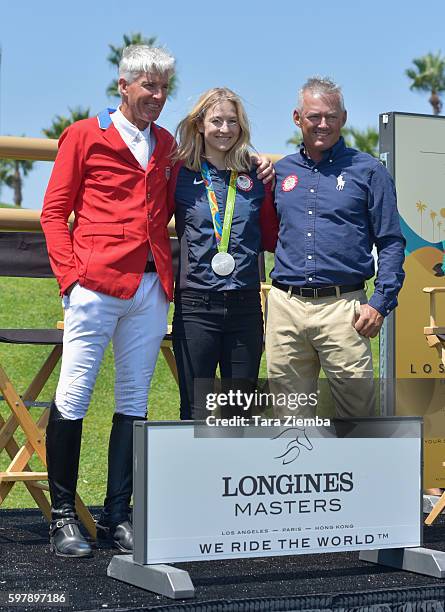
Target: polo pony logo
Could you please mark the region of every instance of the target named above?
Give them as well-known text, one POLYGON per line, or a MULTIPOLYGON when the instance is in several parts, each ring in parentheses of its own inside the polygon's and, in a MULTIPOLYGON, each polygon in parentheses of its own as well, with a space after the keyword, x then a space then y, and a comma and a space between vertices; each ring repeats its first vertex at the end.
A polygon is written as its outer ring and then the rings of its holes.
POLYGON ((345 181, 343 175, 343 171, 337 178, 337 182, 336 189, 339 191, 343 190, 345 186, 345 181))

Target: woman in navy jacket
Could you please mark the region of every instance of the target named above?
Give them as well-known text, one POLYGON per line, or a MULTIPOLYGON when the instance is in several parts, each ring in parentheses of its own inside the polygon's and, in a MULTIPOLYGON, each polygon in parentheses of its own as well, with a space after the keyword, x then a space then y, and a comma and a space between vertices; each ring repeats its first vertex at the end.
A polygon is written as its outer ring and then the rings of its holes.
MULTIPOLYGON (((238 95, 226 88, 215 88, 204 93, 192 110, 179 125, 177 131, 178 144, 177 161, 170 182, 170 205, 175 207, 176 230, 180 244, 180 255, 175 294, 175 312, 173 322, 173 346, 178 369, 181 404, 181 419, 204 418, 210 414, 206 408, 205 395, 212 390, 218 365, 224 390, 252 391, 257 381, 263 341, 263 321, 259 291, 260 287, 258 256, 262 249, 273 250, 275 237, 273 201, 270 188, 258 179, 252 160, 248 119, 238 95)), ((247 414, 237 402, 221 410, 224 416, 247 414)))

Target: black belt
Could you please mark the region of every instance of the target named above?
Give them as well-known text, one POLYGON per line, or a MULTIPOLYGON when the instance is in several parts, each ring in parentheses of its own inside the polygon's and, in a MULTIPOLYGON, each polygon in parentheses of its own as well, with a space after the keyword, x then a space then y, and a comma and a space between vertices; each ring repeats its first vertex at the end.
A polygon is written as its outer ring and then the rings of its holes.
POLYGON ((364 289, 364 282, 353 285, 334 286, 314 288, 312 287, 303 287, 286 285, 274 280, 272 282, 272 286, 287 292, 291 289, 291 294, 313 299, 334 296, 363 289, 364 289))
POLYGON ((156 266, 154 261, 152 260, 147 260, 144 272, 146 273, 157 272, 156 266))

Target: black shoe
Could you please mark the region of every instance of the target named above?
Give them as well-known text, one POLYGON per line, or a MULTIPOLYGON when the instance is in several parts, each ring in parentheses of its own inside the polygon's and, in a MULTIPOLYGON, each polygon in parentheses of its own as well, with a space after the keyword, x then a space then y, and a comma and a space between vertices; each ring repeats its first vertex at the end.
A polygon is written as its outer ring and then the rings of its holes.
POLYGON ((127 553, 133 553, 133 528, 131 522, 128 520, 122 522, 112 527, 106 525, 100 522, 100 518, 96 525, 97 533, 97 539, 102 542, 107 543, 121 551, 127 553))
POLYGON ((56 554, 55 556, 76 558, 85 557, 91 557, 93 553, 92 548, 81 533, 79 527, 76 515, 52 520, 50 524, 49 535, 50 533, 50 551, 56 554))

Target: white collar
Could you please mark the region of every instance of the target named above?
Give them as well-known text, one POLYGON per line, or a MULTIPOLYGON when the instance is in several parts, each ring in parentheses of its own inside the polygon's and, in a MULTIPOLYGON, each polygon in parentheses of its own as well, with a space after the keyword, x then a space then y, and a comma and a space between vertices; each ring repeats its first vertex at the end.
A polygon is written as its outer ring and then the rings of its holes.
POLYGON ((139 140, 141 136, 148 142, 149 142, 151 124, 148 125, 144 130, 140 130, 125 117, 119 108, 112 114, 113 118, 113 122, 116 127, 126 135, 130 142, 139 140))

